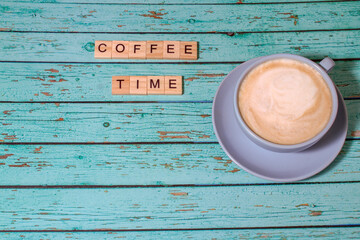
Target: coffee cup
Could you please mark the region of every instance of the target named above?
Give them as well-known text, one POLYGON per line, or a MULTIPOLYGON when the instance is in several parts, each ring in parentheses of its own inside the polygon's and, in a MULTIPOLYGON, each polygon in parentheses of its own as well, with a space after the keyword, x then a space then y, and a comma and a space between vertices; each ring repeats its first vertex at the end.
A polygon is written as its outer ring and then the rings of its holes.
POLYGON ((338 108, 338 100, 336 88, 328 73, 335 64, 331 58, 326 57, 318 64, 304 57, 291 54, 275 54, 255 59, 239 77, 234 94, 234 109, 239 125, 248 138, 258 145, 266 149, 277 152, 298 152, 309 148, 317 142, 328 132, 335 120, 338 108))

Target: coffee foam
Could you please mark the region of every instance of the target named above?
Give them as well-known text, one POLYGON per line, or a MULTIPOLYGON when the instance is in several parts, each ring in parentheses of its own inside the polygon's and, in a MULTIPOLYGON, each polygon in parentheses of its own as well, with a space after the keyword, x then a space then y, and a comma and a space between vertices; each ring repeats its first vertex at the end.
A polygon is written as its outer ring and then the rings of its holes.
POLYGON ((319 72, 309 65, 292 59, 279 59, 268 61, 257 66, 246 75, 244 80, 241 84, 238 96, 238 104, 241 115, 248 127, 258 135, 267 140, 274 143, 286 145, 304 142, 312 138, 322 131, 328 122, 332 111, 332 100, 330 90, 325 81, 319 72))

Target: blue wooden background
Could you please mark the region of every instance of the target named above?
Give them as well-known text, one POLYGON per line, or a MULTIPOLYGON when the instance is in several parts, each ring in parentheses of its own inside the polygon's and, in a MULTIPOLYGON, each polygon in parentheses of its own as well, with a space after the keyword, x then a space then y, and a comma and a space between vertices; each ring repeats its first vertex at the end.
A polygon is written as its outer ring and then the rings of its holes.
POLYGON ((0 5, 0 239, 136 239, 248 239, 263 238, 286 239, 360 239, 360 1, 314 0, 167 0, 132 1, 120 0, 4 0, 0 5), (212 129, 211 110, 213 97, 222 79, 239 64, 252 58, 273 53, 294 53, 319 61, 325 56, 331 56, 337 63, 331 75, 345 99, 349 117, 349 129, 345 145, 333 164, 320 174, 300 182, 284 184, 271 182, 255 177, 240 169, 226 156, 220 147, 212 129), (196 61, 93 59, 94 40, 182 40, 199 42, 199 59, 196 61), (112 75, 184 75, 184 94, 180 96, 111 96, 111 79, 112 75))

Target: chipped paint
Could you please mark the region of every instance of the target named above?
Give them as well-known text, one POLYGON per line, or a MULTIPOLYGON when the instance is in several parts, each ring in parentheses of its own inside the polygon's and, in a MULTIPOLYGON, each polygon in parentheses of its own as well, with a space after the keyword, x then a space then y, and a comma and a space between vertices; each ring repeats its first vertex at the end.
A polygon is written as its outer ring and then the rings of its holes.
POLYGON ((360 137, 360 130, 355 130, 357 131, 352 131, 351 134, 352 137, 360 137))
POLYGON ((15 110, 7 110, 3 111, 3 114, 7 115, 11 115, 11 112, 15 112, 15 110))
POLYGON ((29 167, 31 166, 26 163, 24 163, 20 165, 7 165, 10 167, 29 167))
POLYGON ((54 73, 58 73, 59 71, 55 69, 51 68, 52 69, 46 69, 43 71, 48 71, 54 73))
POLYGON ((198 77, 190 77, 183 80, 186 81, 192 81, 196 79, 201 79, 198 77))
POLYGON ((164 13, 153 11, 147 11, 151 14, 140 14, 140 16, 153 18, 156 19, 164 19, 160 16, 163 16, 167 14, 168 13, 164 13))
POLYGON ((48 96, 53 96, 53 94, 51 94, 48 92, 41 92, 43 95, 48 96))
POLYGON ((209 74, 200 73, 196 74, 197 76, 208 77, 218 77, 225 76, 225 74, 224 73, 216 74, 209 74))
POLYGON ((180 212, 187 211, 194 211, 194 209, 178 209, 180 210, 176 210, 174 211, 179 212, 182 211, 180 212))
POLYGON ((42 146, 37 147, 39 148, 34 148, 36 149, 32 152, 37 153, 43 153, 41 152, 42 146))
POLYGON ((177 196, 186 196, 189 194, 185 192, 173 192, 169 194, 172 194, 170 195, 177 196))
POLYGON ((308 206, 310 205, 306 203, 304 204, 300 204, 295 206, 295 207, 308 206))
POLYGON ((0 155, 0 159, 7 159, 9 157, 15 155, 13 154, 6 154, 4 155, 0 155))
POLYGON ((318 216, 322 215, 323 211, 314 211, 310 210, 310 213, 307 215, 312 216, 318 216))

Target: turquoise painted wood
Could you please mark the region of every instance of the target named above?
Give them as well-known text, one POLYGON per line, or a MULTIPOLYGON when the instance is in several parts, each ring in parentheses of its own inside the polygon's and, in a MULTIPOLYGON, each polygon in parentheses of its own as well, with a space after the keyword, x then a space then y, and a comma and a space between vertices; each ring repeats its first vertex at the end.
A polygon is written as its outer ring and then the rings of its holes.
POLYGON ((354 2, 327 2, 288 4, 239 5, 182 5, 180 9, 177 5, 154 6, 148 5, 117 5, 115 9, 112 5, 92 4, 66 4, 2 3, 0 14, 2 20, 1 28, 6 31, 44 31, 67 32, 174 32, 222 32, 277 31, 327 29, 358 29, 360 18, 360 1, 354 2))
POLYGON ((0 2, 0 239, 119 239, 252 239, 261 238, 284 239, 360 239, 359 221, 360 127, 360 60, 359 41, 360 1, 268 0, 208 0, 194 3, 188 0, 152 0, 146 1, 82 0, 8 0, 0 2), (259 179, 238 168, 222 151, 213 133, 211 122, 211 105, 217 87, 228 72, 242 62, 255 57, 280 52, 299 54, 317 61, 328 55, 335 59, 337 64, 331 75, 346 100, 349 117, 348 139, 334 163, 322 173, 300 183, 283 185, 259 179), (199 42, 199 61, 143 60, 97 60, 93 58, 94 40, 190 40, 199 42), (112 75, 125 73, 130 75, 163 74, 184 75, 185 91, 183 96, 111 96, 109 79, 112 75), (91 232, 64 232, 63 230, 85 230, 91 232), (130 232, 111 232, 111 230, 126 230, 130 232))
POLYGON ((10 239, 52 239, 56 240, 71 239, 151 239, 172 239, 176 240, 181 239, 232 239, 246 239, 250 240, 255 239, 317 239, 333 240, 344 239, 356 239, 360 233, 360 227, 350 227, 348 228, 315 228, 287 229, 240 230, 213 230, 191 231, 157 231, 135 232, 113 232, 109 231, 99 232, 56 232, 34 233, 25 232, 9 233, 10 232, 0 233, 0 237, 5 240, 10 239))
POLYGON ((215 187, 122 188, 68 189, 0 189, 0 212, 2 216, 0 220, 0 229, 7 230, 86 230, 104 229, 110 231, 114 229, 177 229, 202 228, 266 227, 352 224, 360 224, 359 183, 346 183, 340 184, 327 184, 279 185, 215 187))
MULTIPOLYGON (((223 78, 232 70, 239 64, 216 64, 215 68, 213 64, 137 64, 62 64, 37 63, 0 63, 0 89, 4 89, 0 94, 0 101, 75 101, 81 102, 86 101, 108 102, 115 101, 212 101, 216 91, 223 78), (183 76, 184 82, 184 94, 179 96, 167 96, 157 95, 151 96, 111 95, 111 77, 116 74, 121 75, 172 75, 177 74, 183 76)), ((355 60, 353 61, 336 61, 336 65, 330 74, 342 94, 344 98, 360 97, 360 87, 358 79, 360 79, 360 61, 355 60)))
MULTIPOLYGON (((129 103, 120 104, 114 103, 95 104, 89 103, 6 103, 0 104, 0 117, 2 124, 0 135, 0 141, 8 143, 15 142, 47 142, 88 143, 94 142, 98 143, 117 142, 202 142, 217 141, 216 137, 213 132, 212 117, 212 103, 129 103)), ((360 134, 360 100, 346 100, 349 120, 348 133, 348 139, 358 139, 360 134)))
MULTIPOLYGON (((138 0, 128 1, 130 0, 103 0, 99 1, 95 0, 87 0, 86 3, 109 4, 142 4, 147 5, 156 4, 160 5, 177 4, 181 5, 184 4, 194 5, 213 4, 219 5, 220 4, 242 4, 275 3, 283 3, 283 4, 295 2, 295 3, 304 2, 320 2, 324 1, 329 2, 338 2, 342 0, 239 0, 210 0, 195 2, 191 0, 146 0, 146 4, 144 1, 138 0)), ((73 0, 5 0, 5 2, 30 3, 28 2, 39 3, 79 3, 84 4, 85 2, 78 0, 77 1, 73 0)))
POLYGON ((360 55, 360 49, 359 45, 360 31, 351 30, 347 31, 328 31, 294 32, 262 33, 249 33, 235 34, 233 37, 226 34, 178 34, 174 35, 168 34, 124 34, 62 33, 30 33, 0 32, 0 61, 71 62, 84 62, 88 63, 93 62, 115 62, 119 63, 123 62, 134 63, 144 62, 148 63, 153 62, 169 62, 173 63, 182 62, 226 62, 233 61, 237 62, 246 61, 252 58, 275 53, 291 53, 300 55, 314 59, 322 59, 326 56, 330 56, 335 59, 357 59, 360 55), (94 59, 94 40, 166 40, 199 41, 199 57, 198 61, 184 61, 158 60, 94 59))
MULTIPOLYGON (((72 185, 104 185, 143 186, 156 185, 160 186, 173 185, 185 185, 249 184, 270 183, 270 182, 253 176, 240 168, 227 157, 218 144, 135 144, 123 145, 118 144, 114 145, 4 145, 0 152, 0 186, 11 185, 15 186, 28 185, 51 185, 55 186, 72 185)), ((360 177, 360 141, 346 141, 345 145, 333 164, 323 172, 303 182, 336 182, 357 181, 360 177)))

